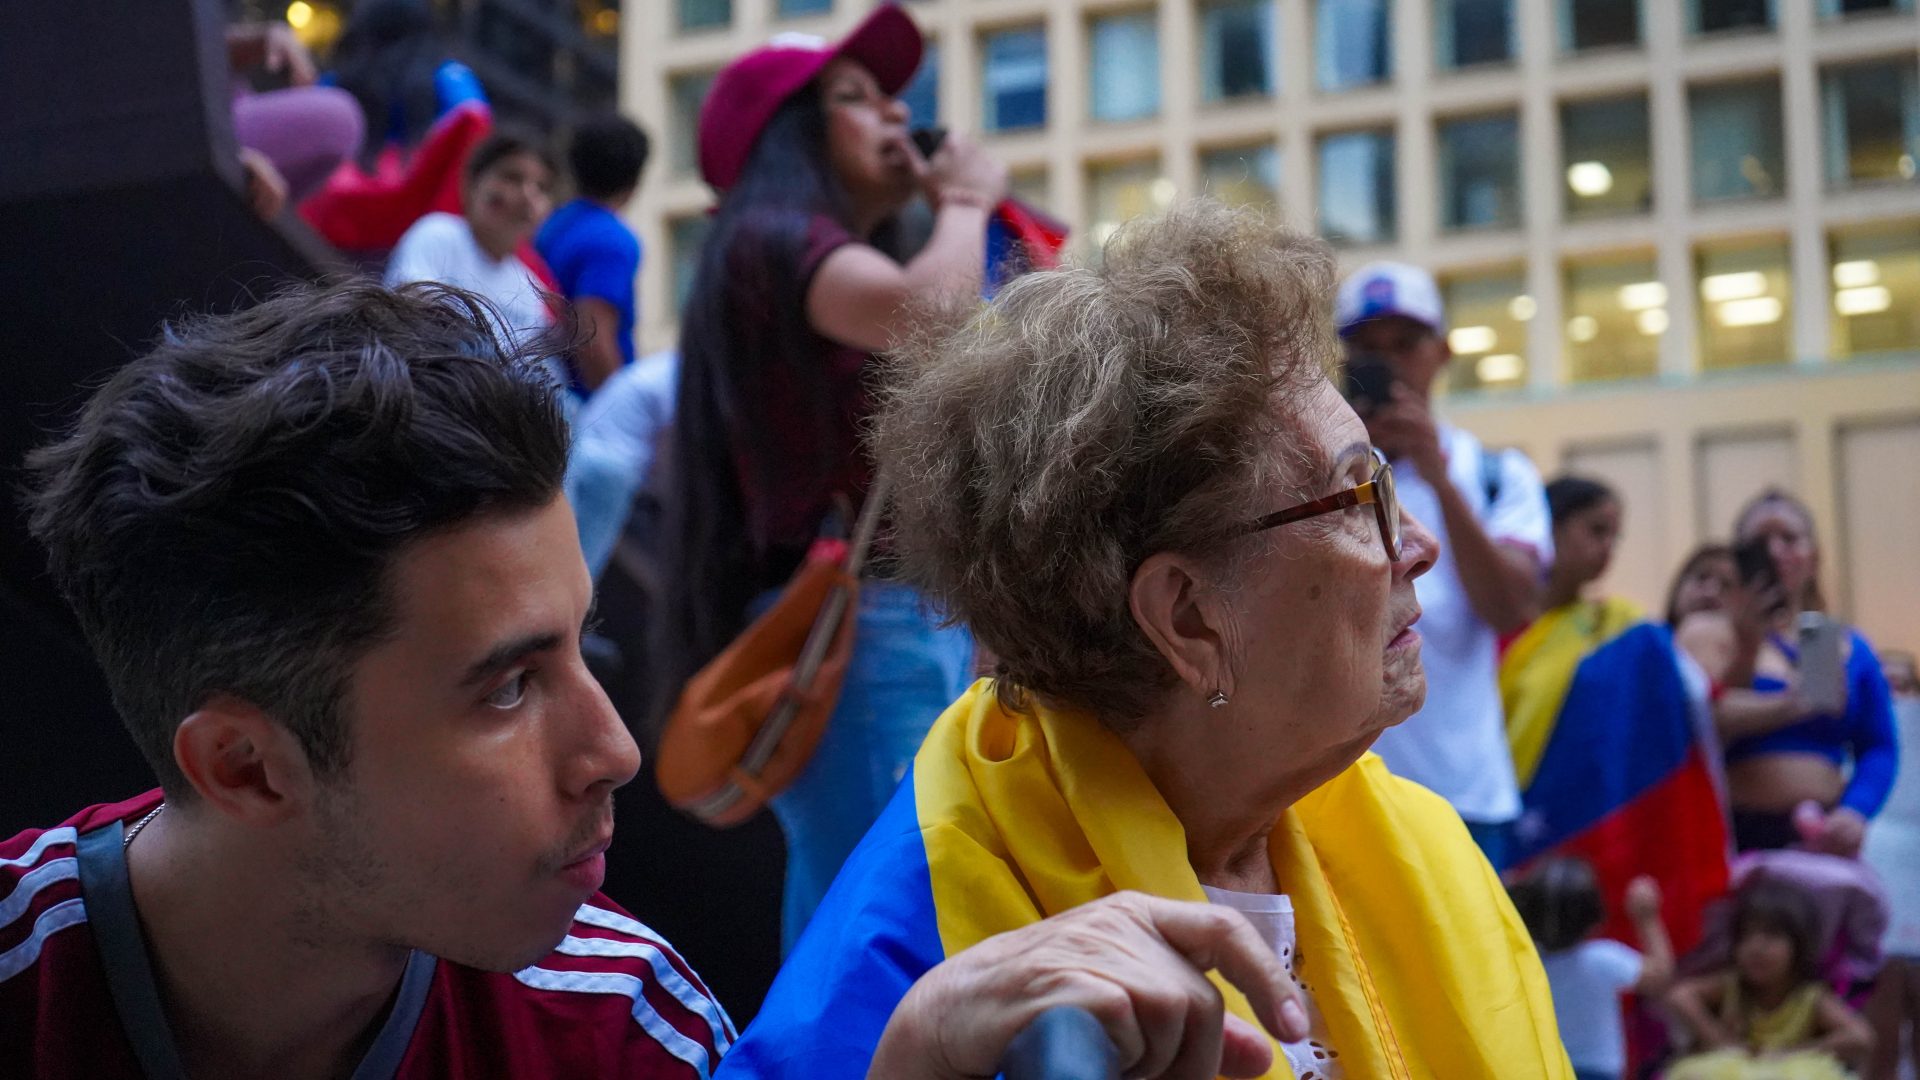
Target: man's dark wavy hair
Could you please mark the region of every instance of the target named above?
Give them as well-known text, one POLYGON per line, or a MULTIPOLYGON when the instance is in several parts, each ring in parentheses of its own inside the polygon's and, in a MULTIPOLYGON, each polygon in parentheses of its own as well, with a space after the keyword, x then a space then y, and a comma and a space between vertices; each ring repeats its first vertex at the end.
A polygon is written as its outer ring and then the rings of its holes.
POLYGON ((387 575, 397 555, 413 541, 492 515, 538 510, 559 496, 570 436, 546 369, 495 335, 498 316, 477 296, 434 284, 393 289, 359 282, 292 288, 238 314, 195 318, 169 327, 152 351, 120 370, 93 395, 67 435, 29 455, 30 530, 49 552, 50 569, 101 663, 123 720, 171 799, 190 794, 171 752, 176 726, 215 693, 228 692, 257 706, 294 732, 322 777, 345 769, 352 745, 339 706, 351 666, 389 632, 396 613, 387 575))

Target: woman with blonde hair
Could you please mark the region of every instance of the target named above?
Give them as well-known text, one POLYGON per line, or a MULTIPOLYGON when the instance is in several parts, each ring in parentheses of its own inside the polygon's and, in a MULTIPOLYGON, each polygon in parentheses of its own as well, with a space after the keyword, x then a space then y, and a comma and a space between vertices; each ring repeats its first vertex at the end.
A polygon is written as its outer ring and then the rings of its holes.
MULTIPOLYGON (((1433 535, 1398 509, 1391 472, 1326 374, 1338 351, 1330 319, 1334 260, 1325 244, 1202 201, 1120 229, 1097 266, 1031 274, 905 351, 877 420, 876 457, 896 472, 895 535, 904 575, 974 632, 998 660, 997 678, 977 683, 936 722, 898 794, 847 863, 722 1077, 944 1077, 919 1060, 910 1023, 880 1035, 895 1010, 939 1016, 922 976, 946 955, 1124 890, 1240 911, 1301 986, 1305 1006, 1258 1065, 1236 1053, 1232 1074, 1307 1077, 1571 1077, 1540 962, 1502 887, 1458 816, 1436 795, 1391 775, 1368 746, 1420 706, 1425 693, 1413 582, 1436 557, 1433 535)), ((1157 1040, 1118 1020, 1134 1006, 1116 997, 1093 1010, 1116 1038, 1126 1075, 1194 1077, 1222 1072, 1221 1030, 1197 1031, 1206 1001, 1154 1000, 1140 1005, 1157 1040)), ((1216 977, 1208 1002, 1225 1002, 1235 1045, 1254 1031, 1248 1000, 1216 977)))

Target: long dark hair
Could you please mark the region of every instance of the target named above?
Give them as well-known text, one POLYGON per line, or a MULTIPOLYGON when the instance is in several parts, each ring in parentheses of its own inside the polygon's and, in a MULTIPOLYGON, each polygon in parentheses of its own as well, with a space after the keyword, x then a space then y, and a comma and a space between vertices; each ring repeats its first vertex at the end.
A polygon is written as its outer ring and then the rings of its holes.
MULTIPOLYGON (((811 85, 786 100, 760 134, 738 181, 722 198, 703 248, 681 321, 681 371, 661 555, 666 579, 657 647, 655 718, 673 701, 683 683, 739 633, 752 596, 783 581, 797 565, 797 552, 773 551, 765 524, 750 520, 739 481, 740 464, 765 467, 763 374, 779 363, 808 363, 820 339, 807 320, 800 266, 814 219, 823 215, 848 224, 851 205, 827 158, 827 113, 811 85), (745 317, 756 311, 771 318, 745 317)), ((815 384, 816 400, 804 403, 823 429, 831 422, 825 388, 815 384)), ((885 251, 897 226, 890 220, 869 239, 885 251)))
POLYGON ((371 168, 390 135, 397 112, 405 146, 416 146, 436 119, 438 108, 436 74, 451 52, 438 33, 427 0, 363 0, 356 7, 331 57, 336 85, 354 95, 365 115, 365 138, 358 158, 363 168, 371 168))
POLYGON ((1785 881, 1761 879, 1747 884, 1735 894, 1731 923, 1731 946, 1737 950, 1740 941, 1752 932, 1770 932, 1787 938, 1792 948, 1792 976, 1798 984, 1819 980, 1819 958, 1816 938, 1818 917, 1814 902, 1804 889, 1785 881))

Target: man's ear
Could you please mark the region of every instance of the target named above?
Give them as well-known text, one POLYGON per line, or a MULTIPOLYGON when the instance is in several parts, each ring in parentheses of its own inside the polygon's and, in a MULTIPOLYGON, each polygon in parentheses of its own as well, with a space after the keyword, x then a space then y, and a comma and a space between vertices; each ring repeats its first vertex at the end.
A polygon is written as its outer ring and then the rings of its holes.
POLYGON ((1198 565, 1184 555, 1162 552, 1149 557, 1134 574, 1129 591, 1130 610, 1137 624, 1184 684, 1203 699, 1219 691, 1232 694, 1231 636, 1225 608, 1216 592, 1204 583, 1198 565))
POLYGON ((313 771, 306 752, 292 732, 250 702, 230 693, 216 693, 178 725, 173 739, 175 763, 204 805, 239 823, 261 826, 276 825, 296 813, 310 801, 315 787, 313 771))

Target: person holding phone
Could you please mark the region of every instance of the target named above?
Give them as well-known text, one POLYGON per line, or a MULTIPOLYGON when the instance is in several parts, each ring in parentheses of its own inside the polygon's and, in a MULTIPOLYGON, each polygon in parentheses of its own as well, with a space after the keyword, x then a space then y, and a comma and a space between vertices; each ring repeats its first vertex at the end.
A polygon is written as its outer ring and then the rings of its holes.
MULTIPOLYGON (((985 266, 988 213, 1007 195, 1007 169, 967 136, 951 131, 929 161, 910 139, 908 108, 897 98, 920 63, 924 43, 910 16, 890 3, 876 9, 838 43, 786 33, 721 70, 701 110, 697 139, 701 175, 720 197, 681 320, 681 373, 664 536, 667 589, 661 623, 660 706, 778 596, 837 507, 843 522, 864 501, 874 469, 859 437, 872 408, 871 382, 881 354, 912 334, 920 306, 980 295, 985 266), (911 259, 896 258, 899 214, 918 195, 935 208, 932 235, 911 259)), ((916 590, 886 579, 890 556, 882 549, 861 592, 851 659, 836 709, 807 768, 771 803, 788 842, 782 940, 790 949, 844 860, 886 804, 931 723, 972 679, 974 649, 966 629, 944 624, 916 590)))
POLYGON ((1555 556, 1551 518, 1538 471, 1521 452, 1488 450, 1470 433, 1436 418, 1431 401, 1434 383, 1451 358, 1440 292, 1431 274, 1410 265, 1381 262, 1365 267, 1342 283, 1336 299, 1336 324, 1347 346, 1347 395, 1372 440, 1398 467, 1402 504, 1433 529, 1441 545, 1437 563, 1416 585, 1422 608, 1428 690, 1425 706, 1403 724, 1384 733, 1375 748, 1395 772, 1440 793, 1458 811, 1496 868, 1505 866, 1511 824, 1520 816, 1521 798, 1507 737, 1498 678, 1498 640, 1528 626, 1541 612, 1546 571, 1555 556))
POLYGON ((1727 774, 1736 842, 1741 850, 1780 848, 1800 842, 1836 854, 1857 855, 1867 822, 1884 806, 1895 780, 1898 756, 1890 689, 1876 654, 1862 634, 1826 617, 1818 583, 1819 549, 1810 512, 1798 499, 1777 489, 1761 493, 1743 509, 1735 524, 1736 558, 1743 579, 1730 614, 1735 643, 1715 711, 1716 725, 1726 743, 1727 774))

